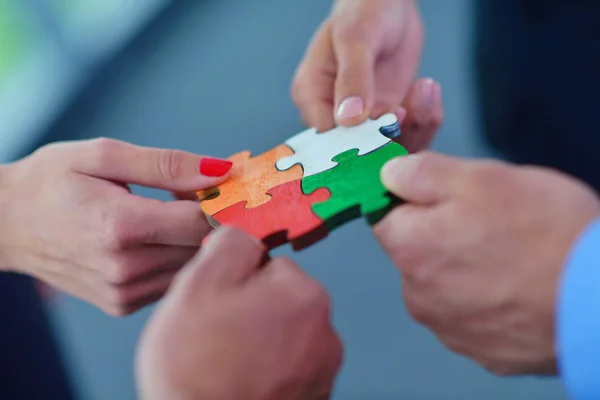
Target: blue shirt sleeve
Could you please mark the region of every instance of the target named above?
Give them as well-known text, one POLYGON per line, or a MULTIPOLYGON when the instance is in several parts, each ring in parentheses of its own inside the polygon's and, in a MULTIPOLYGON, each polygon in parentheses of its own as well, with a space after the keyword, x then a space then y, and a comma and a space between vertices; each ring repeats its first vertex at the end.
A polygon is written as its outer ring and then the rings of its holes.
POLYGON ((587 227, 575 244, 567 261, 559 287, 556 314, 556 331, 557 351, 559 372, 568 395, 571 400, 600 400, 600 218, 587 227))

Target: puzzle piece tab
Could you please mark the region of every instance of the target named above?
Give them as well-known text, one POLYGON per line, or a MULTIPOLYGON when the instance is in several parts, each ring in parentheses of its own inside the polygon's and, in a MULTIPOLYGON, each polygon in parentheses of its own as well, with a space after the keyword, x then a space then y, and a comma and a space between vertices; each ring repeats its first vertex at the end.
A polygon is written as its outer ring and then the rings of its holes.
POLYGON ((327 235, 327 229, 323 221, 314 214, 310 206, 314 203, 327 200, 330 196, 329 190, 323 188, 317 189, 310 195, 306 195, 302 192, 301 180, 297 179, 277 186, 267 192, 273 199, 259 206, 252 208, 246 208, 245 202, 239 202, 213 215, 213 219, 221 225, 230 225, 248 233, 261 240, 271 249, 289 241, 295 250, 299 250, 308 246, 319 240, 327 235))
POLYGON ((197 192, 201 208, 208 216, 212 216, 216 213, 239 202, 245 202, 247 208, 256 207, 267 202, 272 198, 266 194, 270 189, 284 183, 302 178, 302 166, 296 166, 283 172, 276 169, 275 164, 280 158, 292 155, 293 151, 284 145, 280 145, 255 157, 251 157, 251 153, 247 151, 240 152, 229 157, 233 164, 230 176, 227 180, 217 187, 197 192))
POLYGON ((349 150, 333 158, 339 165, 327 171, 302 179, 302 188, 305 194, 309 194, 320 188, 326 188, 330 190, 332 196, 329 200, 312 205, 314 213, 324 220, 330 231, 342 224, 363 215, 371 225, 379 220, 395 205, 400 204, 401 200, 394 197, 383 185, 380 178, 380 170, 387 161, 398 156, 403 156, 408 154, 407 150, 402 146, 394 142, 390 143, 370 153, 358 157, 358 149, 349 150))
POLYGON ((277 169, 281 171, 287 170, 298 164, 302 165, 304 172, 304 178, 332 169, 337 165, 334 157, 348 150, 358 149, 357 156, 362 156, 391 142, 401 132, 396 115, 386 114, 375 120, 370 119, 359 125, 351 127, 345 127, 339 126, 329 131, 318 133, 315 128, 305 130, 287 140, 285 144, 293 150, 294 154, 288 157, 281 158, 276 164, 277 169))

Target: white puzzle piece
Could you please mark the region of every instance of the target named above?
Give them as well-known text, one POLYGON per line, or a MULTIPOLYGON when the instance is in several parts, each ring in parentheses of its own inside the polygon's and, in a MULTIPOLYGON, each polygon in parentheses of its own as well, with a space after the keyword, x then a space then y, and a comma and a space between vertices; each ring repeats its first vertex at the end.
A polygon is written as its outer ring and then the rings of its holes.
POLYGON ((304 171, 303 178, 334 168, 338 164, 331 160, 337 155, 351 149, 359 149, 358 156, 371 152, 391 142, 390 138, 381 133, 380 128, 387 127, 398 123, 397 117, 392 113, 386 114, 375 120, 370 119, 357 126, 349 127, 340 126, 320 134, 315 128, 306 129, 289 139, 284 143, 294 151, 294 155, 282 158, 276 162, 276 168, 282 172, 297 164, 302 164, 304 171))

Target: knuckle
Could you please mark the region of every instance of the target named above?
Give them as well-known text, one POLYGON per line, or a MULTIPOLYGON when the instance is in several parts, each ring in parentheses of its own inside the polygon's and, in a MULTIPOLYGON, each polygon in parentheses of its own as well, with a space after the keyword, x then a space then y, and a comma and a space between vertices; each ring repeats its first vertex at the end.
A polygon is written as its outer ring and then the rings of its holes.
POLYGON ((334 345, 332 346, 332 350, 334 361, 334 365, 335 371, 339 369, 343 361, 344 355, 344 346, 342 341, 338 335, 334 333, 334 345))
POLYGON ((429 309, 418 302, 414 301, 411 297, 405 295, 405 300, 406 308, 410 316, 416 321, 426 326, 430 326, 432 321, 432 317, 429 309))
POLYGON ((165 149, 161 149, 158 156, 157 161, 157 165, 158 171, 160 175, 165 182, 170 182, 179 178, 182 173, 182 169, 183 161, 185 157, 185 153, 180 150, 165 149))
POLYGON ((480 360, 476 362, 489 372, 499 377, 508 377, 514 374, 513 369, 508 365, 504 363, 499 362, 490 360, 480 360))
POLYGON ((507 167, 503 162, 496 160, 488 160, 484 161, 481 161, 478 167, 472 171, 479 175, 487 180, 496 179, 502 179, 506 177, 510 170, 507 167))
POLYGON ((343 23, 336 23, 332 25, 333 32, 335 39, 338 43, 349 44, 351 45, 363 43, 367 37, 371 36, 373 27, 362 19, 362 15, 356 14, 346 14, 344 18, 337 21, 338 22, 343 21, 343 23))
POLYGON ((422 260, 426 257, 421 250, 410 247, 404 247, 400 252, 401 256, 397 256, 396 263, 403 279, 408 283, 413 284, 417 284, 421 286, 429 285, 433 274, 430 273, 430 269, 422 260))
POLYGON ((129 260, 123 257, 114 257, 112 261, 105 271, 105 276, 108 281, 112 284, 116 285, 120 285, 128 283, 132 278, 132 269, 129 260))
POLYGON ((351 85, 353 86, 366 84, 368 81, 368 77, 370 73, 367 65, 362 64, 350 63, 346 63, 338 66, 337 79, 335 85, 336 85, 336 89, 340 89, 345 86, 351 85))
POLYGON ((104 230, 104 242, 109 249, 119 250, 125 248, 130 240, 128 239, 131 234, 128 228, 126 223, 121 220, 110 219, 106 224, 104 230))
POLYGON ((292 81, 290 92, 292 100, 296 105, 304 104, 307 100, 307 95, 305 74, 303 71, 303 67, 301 66, 296 73, 292 81))
POLYGON ((441 156, 429 150, 427 150, 420 153, 419 160, 415 168, 419 171, 424 170, 426 171, 435 168, 441 161, 441 156))
POLYGON ((114 317, 124 317, 132 313, 130 308, 124 306, 114 305, 110 305, 102 307, 102 311, 108 315, 114 317))
MULTIPOLYGON (((54 164, 63 157, 57 157, 57 156, 65 154, 70 150, 73 145, 72 143, 64 142, 56 142, 43 145, 32 152, 27 158, 33 158, 42 160, 47 161, 45 160, 51 159, 54 164)), ((72 161, 70 158, 69 160, 71 163, 72 161)))
POLYGON ((101 236, 100 241, 103 246, 111 250, 121 250, 138 241, 135 224, 130 223, 130 219, 124 211, 120 211, 120 207, 113 207, 110 211, 105 211, 100 215, 101 236))
POLYGON ((106 165, 111 162, 116 151, 120 148, 122 143, 115 139, 103 137, 91 139, 90 144, 95 162, 99 167, 106 165))
POLYGON ((310 308, 318 311, 322 314, 330 315, 331 307, 331 303, 329 295, 323 286, 317 282, 311 279, 309 281, 308 278, 304 286, 303 284, 301 301, 305 304, 310 308))
POLYGON ((106 299, 111 306, 112 307, 118 309, 126 309, 128 305, 132 302, 132 297, 130 291, 125 288, 117 286, 111 286, 106 293, 107 297, 106 299))
POLYGON ((437 335, 438 339, 442 342, 447 349, 455 353, 467 356, 468 352, 465 350, 464 345, 463 345, 459 342, 455 340, 451 340, 446 338, 441 335, 437 335))
POLYGON ((511 169, 503 162, 496 160, 487 160, 480 162, 475 168, 469 169, 470 173, 466 175, 466 179, 475 187, 481 187, 499 189, 504 191, 509 187, 513 186, 518 182, 512 178, 511 169))

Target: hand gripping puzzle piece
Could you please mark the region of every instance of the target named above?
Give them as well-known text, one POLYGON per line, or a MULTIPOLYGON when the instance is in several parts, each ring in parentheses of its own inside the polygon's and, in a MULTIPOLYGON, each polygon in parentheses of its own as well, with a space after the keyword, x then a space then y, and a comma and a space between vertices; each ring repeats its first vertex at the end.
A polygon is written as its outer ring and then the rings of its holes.
POLYGON ((319 218, 313 213, 311 206, 316 202, 327 200, 330 195, 328 190, 324 188, 317 189, 310 195, 306 195, 302 192, 301 180, 297 179, 274 187, 267 192, 273 198, 269 201, 254 208, 246 208, 245 202, 239 202, 214 214, 212 218, 220 225, 228 225, 233 226, 263 241, 267 247, 271 249, 290 242, 296 252, 318 241, 326 236, 328 232, 323 220, 319 218))
POLYGON ((275 163, 281 158, 294 154, 286 145, 280 145, 255 157, 251 157, 251 153, 247 151, 237 153, 228 158, 233 162, 231 173, 228 179, 217 187, 196 192, 201 206, 206 215, 211 216, 220 211, 239 202, 245 202, 247 208, 256 207, 271 200, 267 193, 271 188, 287 182, 302 178, 302 167, 298 166, 282 172, 275 169, 275 163))
POLYGON ((369 224, 375 224, 394 206, 403 202, 389 193, 382 183, 380 177, 381 168, 389 160, 398 156, 404 156, 408 154, 407 150, 402 146, 394 142, 390 143, 374 151, 358 157, 358 149, 351 149, 333 158, 339 165, 324 172, 302 179, 302 188, 304 193, 309 194, 320 188, 326 188, 330 190, 331 196, 327 201, 317 203, 312 206, 314 213, 324 221, 330 231, 343 224, 362 215, 366 217, 369 224))
POLYGON ((357 156, 361 156, 388 144, 401 133, 396 115, 386 114, 375 120, 370 119, 357 126, 349 127, 339 126, 329 131, 320 133, 314 128, 307 129, 288 139, 285 144, 293 150, 294 154, 288 157, 284 157, 277 161, 276 166, 278 170, 285 171, 299 164, 303 167, 305 178, 331 169, 337 166, 337 162, 333 160, 335 156, 351 149, 358 149, 357 156))

